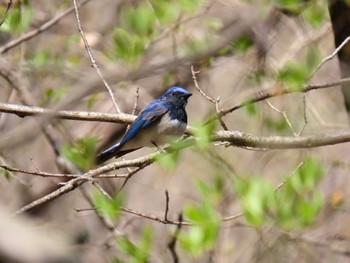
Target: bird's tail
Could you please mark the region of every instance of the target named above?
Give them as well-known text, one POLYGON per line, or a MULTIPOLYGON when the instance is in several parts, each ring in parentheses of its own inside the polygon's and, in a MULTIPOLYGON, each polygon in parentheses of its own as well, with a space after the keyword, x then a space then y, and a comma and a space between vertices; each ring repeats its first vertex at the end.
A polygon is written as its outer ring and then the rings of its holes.
POLYGON ((128 153, 138 149, 141 148, 141 147, 133 149, 124 150, 120 150, 121 146, 119 143, 115 145, 114 145, 102 152, 97 155, 95 160, 97 165, 101 164, 106 161, 114 157, 117 158, 118 158, 128 153))
POLYGON ((116 144, 114 145, 100 153, 96 156, 96 164, 100 164, 112 158, 118 154, 118 149, 119 151, 120 145, 118 144, 116 144))

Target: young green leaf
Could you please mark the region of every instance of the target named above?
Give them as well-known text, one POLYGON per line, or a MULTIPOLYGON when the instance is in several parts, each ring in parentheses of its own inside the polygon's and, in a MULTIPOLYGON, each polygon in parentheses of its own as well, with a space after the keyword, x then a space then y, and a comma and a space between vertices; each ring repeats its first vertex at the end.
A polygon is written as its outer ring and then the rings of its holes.
POLYGON ((96 148, 97 142, 97 138, 93 137, 86 137, 79 139, 77 142, 72 144, 70 143, 63 145, 62 149, 61 150, 61 155, 65 156, 65 157, 80 169, 83 171, 87 171, 95 165, 96 148))
POLYGON ((0 168, 0 174, 1 174, 5 177, 7 181, 10 181, 11 180, 11 176, 9 171, 1 167, 0 168))
POLYGON ((96 209, 98 213, 111 219, 111 220, 115 220, 119 217, 120 213, 120 208, 124 202, 124 196, 120 193, 116 195, 111 199, 110 199, 105 196, 99 191, 96 190, 94 193, 92 198, 94 206, 96 209))

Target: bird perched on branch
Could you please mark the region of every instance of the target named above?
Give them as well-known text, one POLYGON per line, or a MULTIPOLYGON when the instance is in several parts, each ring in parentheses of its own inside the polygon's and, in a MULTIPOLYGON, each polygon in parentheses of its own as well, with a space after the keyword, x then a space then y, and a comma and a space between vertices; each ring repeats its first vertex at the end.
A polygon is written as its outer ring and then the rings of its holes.
POLYGON ((178 137, 182 136, 186 129, 187 125, 187 115, 185 109, 188 99, 192 94, 186 90, 180 87, 171 87, 168 91, 148 105, 145 109, 142 110, 136 120, 131 125, 120 142, 114 145, 97 155, 96 162, 98 164, 102 163, 114 157, 118 158, 128 153, 143 147, 156 146, 166 143, 173 137, 178 137))

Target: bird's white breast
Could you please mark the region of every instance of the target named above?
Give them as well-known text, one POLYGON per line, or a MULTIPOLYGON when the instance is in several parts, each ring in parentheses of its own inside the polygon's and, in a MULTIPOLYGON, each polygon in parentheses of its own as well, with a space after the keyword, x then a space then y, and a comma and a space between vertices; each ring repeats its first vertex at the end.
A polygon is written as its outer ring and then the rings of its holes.
POLYGON ((158 125, 157 126, 157 133, 160 135, 180 136, 185 132, 187 125, 187 124, 176 119, 170 119, 169 115, 167 114, 161 118, 161 119, 158 125))
POLYGON ((123 150, 142 147, 154 147, 154 144, 160 146, 175 140, 182 136, 186 130, 187 124, 178 120, 174 119, 170 119, 169 115, 166 114, 161 117, 159 122, 155 125, 151 125, 141 131, 131 140, 125 144, 122 148, 123 150))

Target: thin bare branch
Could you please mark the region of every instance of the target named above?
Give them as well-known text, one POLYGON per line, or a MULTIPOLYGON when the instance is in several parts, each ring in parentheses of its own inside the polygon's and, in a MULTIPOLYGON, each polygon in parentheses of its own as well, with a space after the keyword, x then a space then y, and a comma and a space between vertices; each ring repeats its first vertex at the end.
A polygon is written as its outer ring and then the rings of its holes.
POLYGON ((291 89, 286 88, 288 87, 284 87, 278 86, 273 88, 265 89, 259 91, 253 95, 248 99, 227 109, 221 110, 220 115, 224 116, 236 110, 251 104, 265 100, 274 97, 292 93, 304 93, 308 92, 312 90, 327 88, 337 86, 348 83, 350 83, 350 78, 343 78, 343 79, 321 83, 313 84, 309 84, 305 85, 303 89, 299 90, 291 89))
POLYGON ((165 190, 166 203, 165 207, 164 220, 167 221, 168 219, 169 203, 169 194, 168 190, 165 190))
POLYGON ((350 36, 348 36, 334 51, 333 53, 332 53, 328 56, 323 59, 322 60, 312 73, 310 76, 310 78, 323 66, 326 62, 333 59, 338 53, 350 40, 350 36))
MULTIPOLYGON (((173 260, 174 263, 178 263, 179 262, 179 258, 176 252, 176 245, 178 237, 179 234, 181 230, 182 224, 179 224, 176 229, 171 239, 168 244, 168 247, 171 253, 173 260)), ((180 212, 178 219, 179 222, 181 223, 182 221, 182 215, 180 212)))
POLYGON ((65 174, 51 173, 35 171, 29 171, 21 169, 10 167, 9 166, 0 164, 0 167, 8 171, 12 172, 16 172, 26 174, 39 176, 44 177, 50 177, 69 178, 74 178, 79 177, 82 175, 69 174, 65 174))
POLYGON ((212 98, 208 95, 201 89, 200 88, 198 84, 196 74, 197 74, 201 71, 194 71, 194 67, 192 64, 191 68, 192 78, 194 82, 196 88, 202 96, 208 100, 212 103, 215 104, 216 102, 216 100, 212 98))
POLYGON ((298 135, 291 123, 287 115, 286 111, 282 111, 275 107, 272 103, 267 100, 266 101, 266 102, 273 110, 282 115, 285 120, 292 131, 294 135, 294 136, 298 136, 298 135))
POLYGON ((139 86, 137 86, 136 91, 135 98, 134 107, 133 105, 132 115, 135 115, 136 113, 137 108, 138 104, 139 96, 139 86))
POLYGON ((111 88, 105 79, 96 62, 95 58, 93 57, 91 49, 83 31, 80 19, 78 6, 77 5, 76 0, 72 0, 73 2, 79 32, 83 40, 85 48, 91 61, 93 68, 94 68, 101 79, 108 92, 117 113, 121 112, 115 100, 114 95, 111 88))

